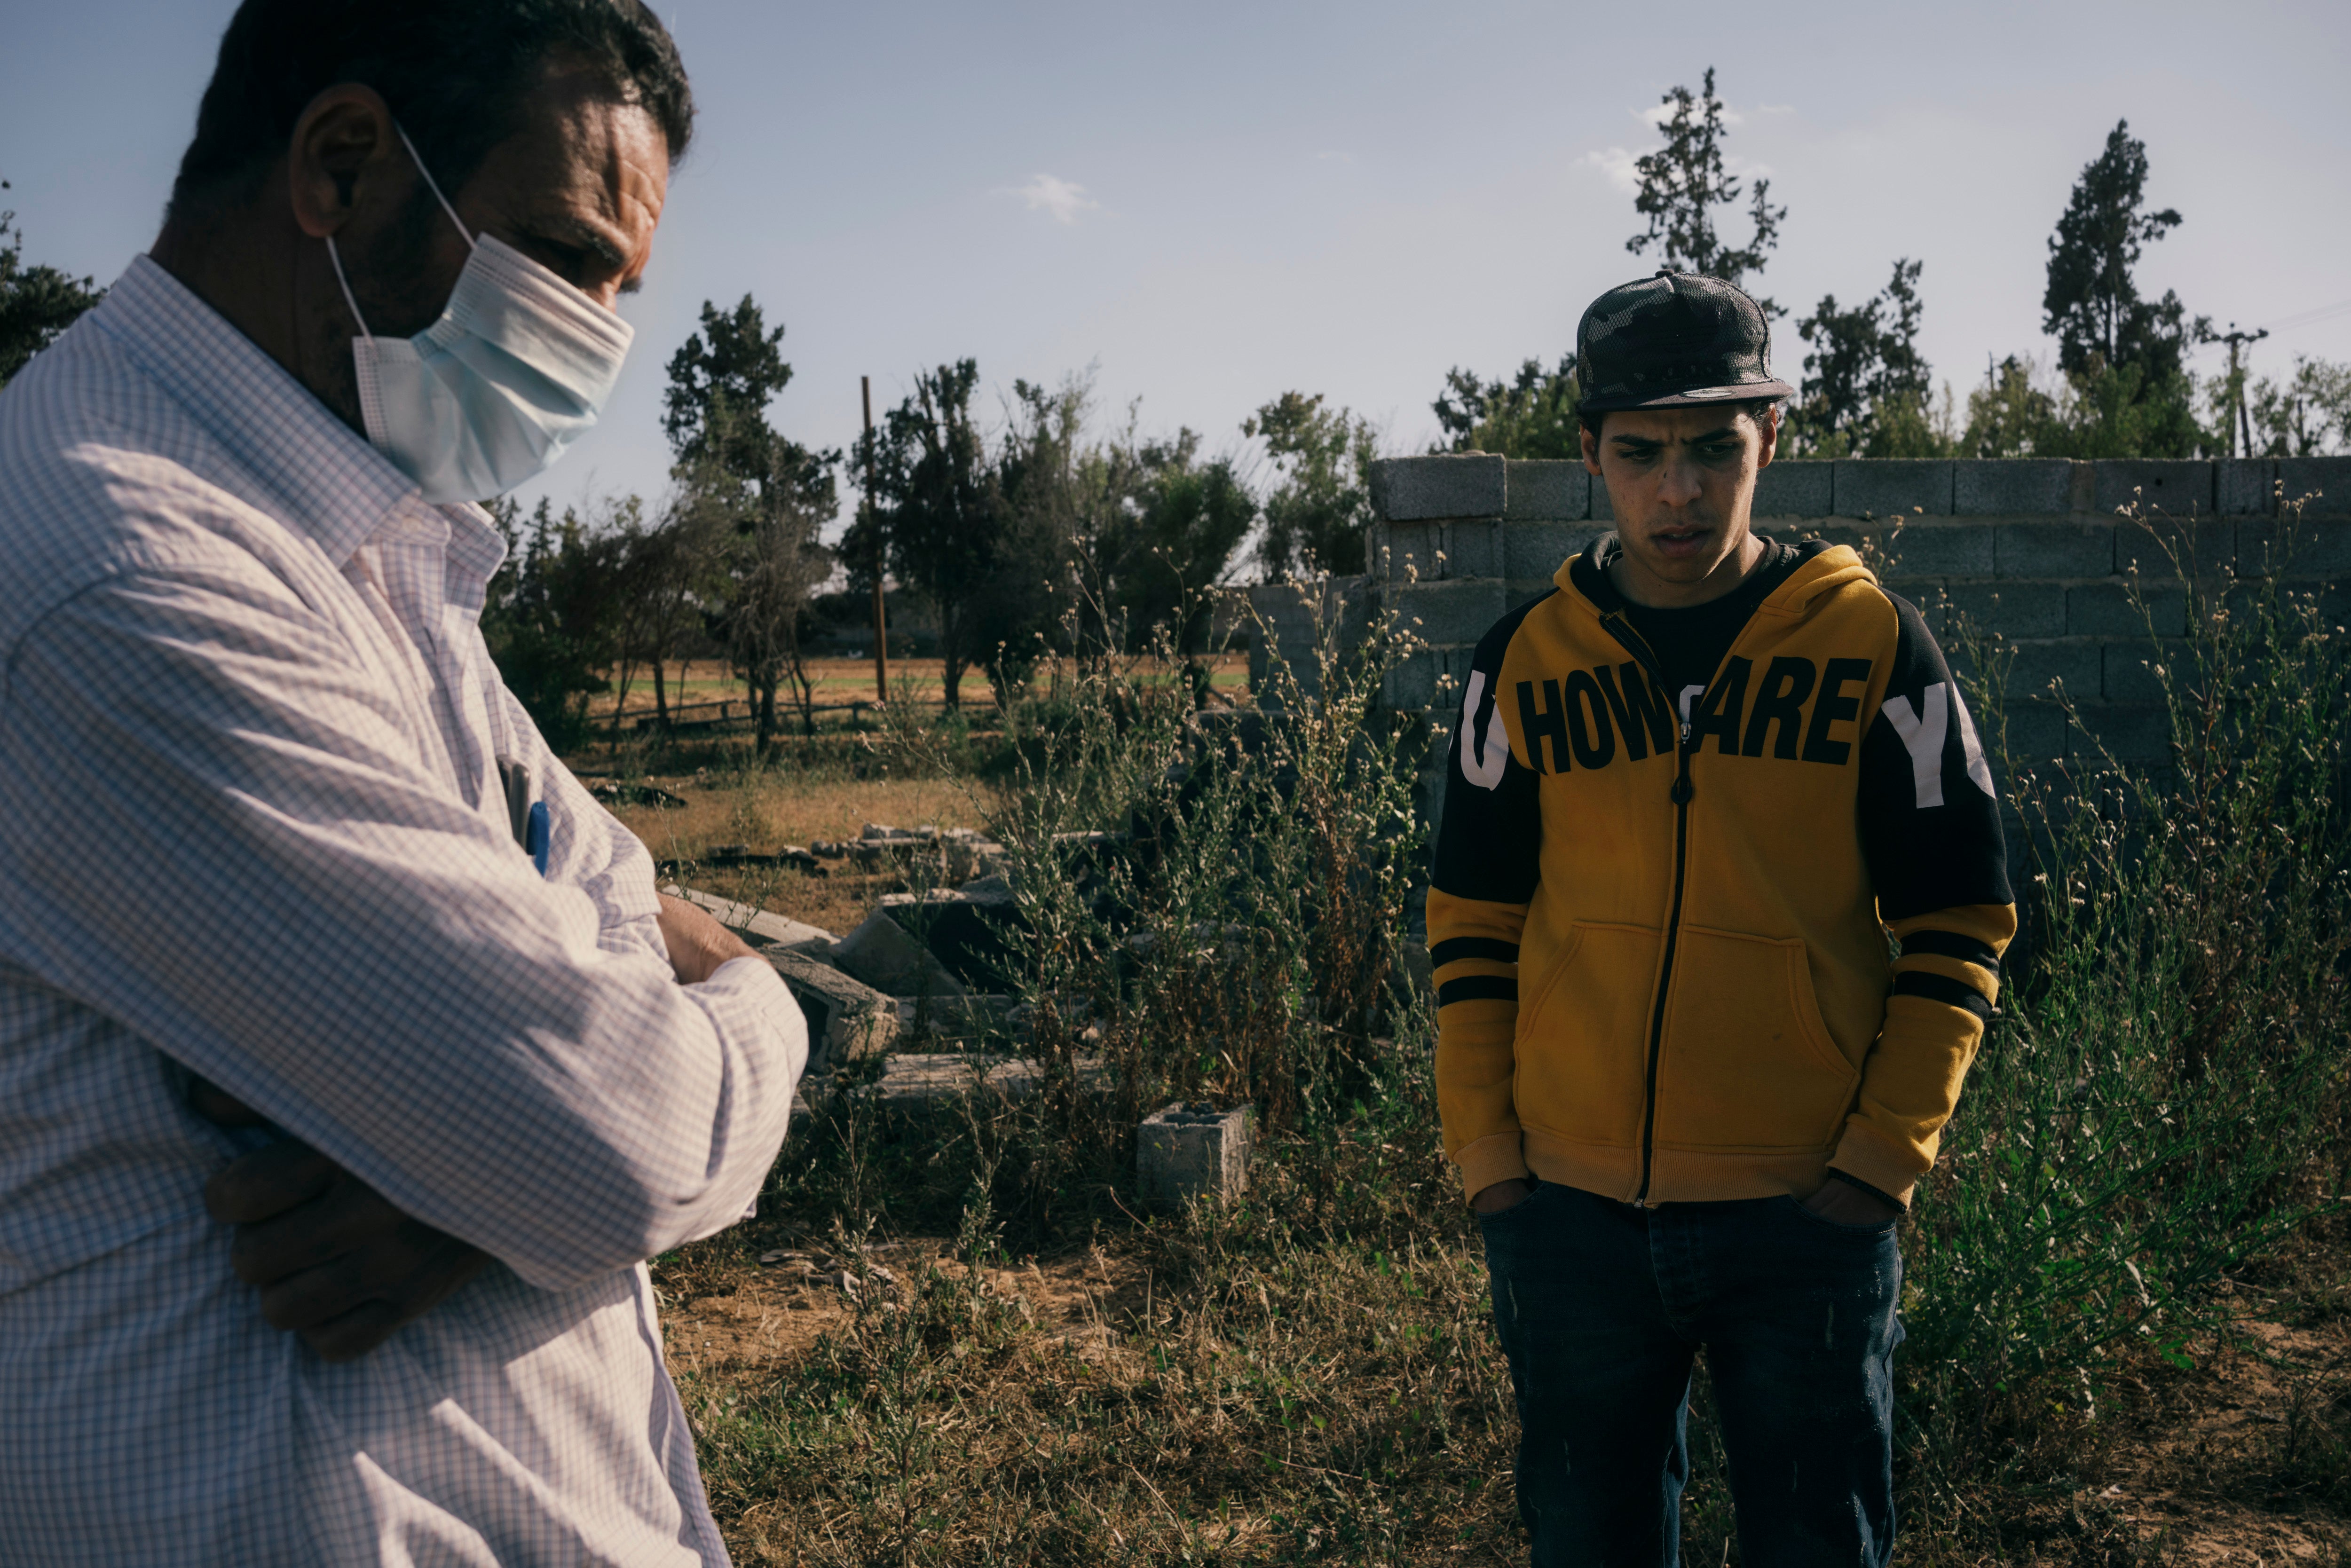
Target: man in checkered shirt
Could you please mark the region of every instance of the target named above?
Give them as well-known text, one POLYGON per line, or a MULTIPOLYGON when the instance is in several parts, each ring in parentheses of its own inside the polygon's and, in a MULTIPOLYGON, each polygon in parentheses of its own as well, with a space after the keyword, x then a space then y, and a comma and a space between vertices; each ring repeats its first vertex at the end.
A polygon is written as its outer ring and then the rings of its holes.
POLYGON ((229 26, 162 234, 92 311, 0 392, 0 1564, 723 1564, 642 1260, 741 1218, 779 1148, 807 1047, 802 1018, 769 967, 695 910, 656 897, 647 852, 556 761, 489 662, 476 621, 502 547, 463 475, 528 476, 593 414, 629 337, 612 308, 641 273, 693 106, 672 42, 640 0, 246 0, 229 26), (412 338, 443 382, 396 380, 412 338))

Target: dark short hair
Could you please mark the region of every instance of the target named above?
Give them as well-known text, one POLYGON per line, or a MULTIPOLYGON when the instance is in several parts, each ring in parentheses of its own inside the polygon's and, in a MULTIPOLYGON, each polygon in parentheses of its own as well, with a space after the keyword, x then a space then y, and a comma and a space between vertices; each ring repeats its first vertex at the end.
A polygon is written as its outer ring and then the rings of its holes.
POLYGON ((302 111, 319 92, 340 83, 363 83, 381 95, 436 181, 452 195, 470 179, 488 152, 517 131, 519 111, 541 69, 559 57, 597 75, 615 99, 645 108, 664 131, 672 164, 684 154, 692 133, 695 105, 674 41, 643 0, 243 0, 224 34, 214 72, 200 103, 195 137, 184 154, 171 198, 175 208, 211 198, 246 199, 287 145, 302 111))
MULTIPOLYGON (((1778 407, 1782 400, 1776 397, 1728 402, 1720 405, 1735 414, 1745 413, 1760 428, 1764 412, 1778 407)), ((1601 438, 1603 423, 1608 412, 1632 412, 1628 411, 1587 411, 1578 407, 1578 419, 1583 428, 1590 432, 1596 442, 1601 438)), ((1677 407, 1691 406, 1685 403, 1677 407)))

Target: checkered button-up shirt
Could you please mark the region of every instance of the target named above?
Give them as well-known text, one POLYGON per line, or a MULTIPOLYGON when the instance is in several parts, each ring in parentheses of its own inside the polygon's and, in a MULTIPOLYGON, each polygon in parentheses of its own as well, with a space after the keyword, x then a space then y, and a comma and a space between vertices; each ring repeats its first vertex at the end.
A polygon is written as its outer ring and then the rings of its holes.
POLYGON ((701 986, 678 986, 665 959, 647 853, 555 760, 488 661, 476 620, 503 546, 477 508, 427 506, 406 478, 205 304, 142 257, 94 310, 0 392, 0 1565, 722 1563, 641 1260, 740 1218, 779 1147, 807 1046, 799 1012, 766 964, 738 959, 701 986), (356 1364, 331 1366, 262 1321, 201 1189, 242 1145, 186 1109, 189 1073, 201 1074, 353 1172, 407 1212, 487 1250, 496 1264, 356 1364), (499 761, 527 765, 553 821, 546 877, 514 843, 499 761))

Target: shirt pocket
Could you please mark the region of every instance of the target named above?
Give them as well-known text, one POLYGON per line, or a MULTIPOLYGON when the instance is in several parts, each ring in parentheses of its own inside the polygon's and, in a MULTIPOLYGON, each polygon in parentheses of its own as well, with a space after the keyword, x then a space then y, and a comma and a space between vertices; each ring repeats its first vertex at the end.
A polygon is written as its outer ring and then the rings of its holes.
POLYGON ((1637 1144, 1646 1084, 1646 1053, 1661 933, 1637 925, 1578 922, 1570 928, 1567 943, 1521 1011, 1517 1033, 1514 1107, 1522 1125, 1577 1142, 1617 1145, 1637 1144))
POLYGON ((1687 925, 1680 930, 1658 1071, 1656 1142, 1677 1147, 1753 1152, 1817 1151, 1832 1145, 1851 1105, 1860 1072, 1836 1048, 1825 1027, 1813 988, 1804 943, 1687 925))

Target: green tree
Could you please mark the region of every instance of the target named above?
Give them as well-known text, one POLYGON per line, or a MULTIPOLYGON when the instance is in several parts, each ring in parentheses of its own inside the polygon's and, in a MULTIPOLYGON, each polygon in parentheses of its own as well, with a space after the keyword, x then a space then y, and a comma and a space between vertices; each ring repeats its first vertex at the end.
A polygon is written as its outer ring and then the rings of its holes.
MULTIPOLYGON (((1708 67, 1699 94, 1677 85, 1660 99, 1673 109, 1664 127, 1666 145, 1635 160, 1636 211, 1647 220, 1647 229, 1625 241, 1628 251, 1644 256, 1655 245, 1667 267, 1712 276, 1743 287, 1747 276, 1762 272, 1788 209, 1769 204, 1770 180, 1758 178, 1748 194, 1751 234, 1746 245, 1733 247, 1718 232, 1713 210, 1739 204, 1742 183, 1727 172, 1721 147, 1726 132, 1712 67, 1708 67)), ((1757 296, 1768 317, 1782 314, 1774 301, 1757 296)))
POLYGON ((1365 570, 1364 530, 1371 519, 1368 467, 1377 456, 1376 434, 1369 423, 1343 408, 1325 409, 1323 395, 1290 392, 1259 408, 1241 427, 1245 437, 1262 437, 1277 478, 1262 502, 1263 524, 1259 558, 1268 580, 1309 569, 1351 576, 1365 570))
MULTIPOLYGON (((14 210, 0 210, 0 386, 5 386, 29 359, 103 298, 103 292, 87 277, 78 280, 48 266, 25 266, 22 254, 22 234, 14 225, 14 210)), ((10 189, 9 183, 0 179, 0 190, 10 189)))
POLYGON ((2339 454, 2351 449, 2351 364, 2296 356, 2294 372, 2281 383, 2265 377, 2255 382, 2249 396, 2256 455, 2301 456, 2339 454))
POLYGON ((770 751, 777 728, 776 701, 784 681, 792 681, 805 729, 813 730, 812 686, 802 653, 810 597, 832 568, 818 530, 836 514, 838 451, 812 451, 776 432, 767 416, 769 404, 791 380, 792 370, 779 350, 786 329, 767 329, 761 307, 748 294, 729 312, 705 301, 700 327, 671 358, 663 425, 676 455, 673 473, 681 492, 677 516, 722 539, 724 595, 712 612, 713 630, 724 641, 756 712, 759 753, 770 751))
POLYGON ((507 556, 489 585, 480 622, 486 643, 504 680, 556 752, 571 753, 585 747, 591 736, 586 709, 590 696, 610 688, 601 672, 611 664, 615 647, 614 610, 623 598, 619 591, 625 544, 618 531, 592 535, 571 508, 558 518, 543 497, 526 522, 518 501, 502 497, 488 503, 488 511, 507 543, 507 556))
POLYGON ((1512 382, 1485 381, 1458 367, 1447 372, 1445 390, 1431 405, 1444 434, 1433 451, 1458 453, 1475 451, 1513 458, 1571 459, 1581 457, 1574 354, 1563 354, 1555 368, 1546 369, 1539 360, 1525 360, 1512 382))
POLYGON ((1797 320, 1798 334, 1810 345, 1790 432, 1796 455, 1817 457, 1942 455, 1931 449, 1936 444, 1928 402, 1931 392, 1930 372, 1917 342, 1924 308, 1917 288, 1923 264, 1905 257, 1895 262, 1887 287, 1856 307, 1841 308, 1834 295, 1824 295, 1813 315, 1797 320))
POLYGON ((2167 290, 2160 301, 2147 302, 2139 294, 2134 272, 2147 244, 2158 240, 2184 221, 2176 208, 2147 213, 2145 189, 2150 167, 2144 143, 2128 136, 2126 120, 2118 120, 2099 157, 2084 167, 2049 242, 2043 329, 2059 340, 2059 369, 2071 375, 2090 375, 2099 367, 2140 366, 2143 384, 2150 389, 2179 374, 2189 341, 2209 335, 2209 319, 2189 320, 2176 293, 2167 290))

